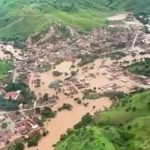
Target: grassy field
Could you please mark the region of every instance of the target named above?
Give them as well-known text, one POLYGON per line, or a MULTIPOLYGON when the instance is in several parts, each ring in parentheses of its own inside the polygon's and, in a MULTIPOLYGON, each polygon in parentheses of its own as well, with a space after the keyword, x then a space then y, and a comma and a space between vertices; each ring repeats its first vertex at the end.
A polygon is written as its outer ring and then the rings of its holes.
POLYGON ((146 76, 150 77, 150 61, 148 58, 147 60, 139 62, 134 63, 129 66, 128 70, 132 73, 146 76))
POLYGON ((95 117, 95 121, 98 125, 99 121, 101 124, 102 122, 110 124, 116 124, 118 125, 122 123, 127 123, 132 120, 142 116, 146 116, 150 111, 149 104, 148 104, 150 101, 150 91, 146 91, 146 92, 138 94, 136 94, 130 97, 128 97, 122 100, 122 102, 118 103, 111 109, 107 111, 100 113, 96 114, 95 117))
POLYGON ((150 14, 150 1, 148 0, 125 0, 127 1, 121 0, 113 0, 113 4, 112 2, 111 7, 118 8, 118 10, 122 10, 125 9, 123 10, 133 11, 134 13, 145 12, 149 12, 150 14))
POLYGON ((32 34, 37 32, 41 32, 47 28, 52 24, 55 23, 59 23, 71 26, 76 27, 82 30, 89 30, 96 26, 102 26, 106 23, 105 21, 105 17, 111 16, 112 12, 111 10, 105 7, 100 5, 99 1, 95 0, 90 3, 93 5, 87 5, 87 0, 83 0, 83 4, 82 2, 81 4, 79 0, 75 1, 70 1, 64 0, 63 2, 59 0, 55 1, 51 0, 25 0, 27 1, 21 0, 3 0, 2 2, 1 0, 0 11, 0 39, 9 40, 23 39, 31 35, 32 34))
POLYGON ((0 39, 3 40, 24 41, 27 37, 32 35, 34 33, 41 32, 49 27, 50 25, 59 23, 67 25, 84 30, 90 30, 94 27, 106 25, 106 17, 110 16, 115 13, 119 11, 128 10, 134 11, 136 13, 139 11, 150 11, 150 0, 126 0, 128 1, 120 0, 91 0, 93 1, 85 0, 75 0, 77 1, 71 0, 33 0, 0 0, 0 39))
POLYGON ((72 134, 63 142, 59 143, 57 147, 56 146, 56 150, 88 150, 100 150, 100 147, 102 150, 104 149, 111 150, 115 150, 114 146, 113 145, 103 134, 104 130, 92 125, 91 126, 87 126, 87 127, 75 130, 73 134, 72 134))
POLYGON ((109 110, 103 112, 99 112, 94 115, 93 120, 90 124, 86 125, 87 126, 83 125, 81 127, 77 129, 73 129, 72 133, 71 133, 59 142, 57 144, 55 150, 69 150, 70 147, 73 150, 149 150, 150 148, 150 130, 149 126, 150 122, 150 90, 148 90, 143 92, 129 95, 125 98, 122 99, 117 103, 109 110))
POLYGON ((12 64, 11 64, 6 61, 0 60, 0 79, 1 79, 9 73, 7 72, 13 68, 12 64))

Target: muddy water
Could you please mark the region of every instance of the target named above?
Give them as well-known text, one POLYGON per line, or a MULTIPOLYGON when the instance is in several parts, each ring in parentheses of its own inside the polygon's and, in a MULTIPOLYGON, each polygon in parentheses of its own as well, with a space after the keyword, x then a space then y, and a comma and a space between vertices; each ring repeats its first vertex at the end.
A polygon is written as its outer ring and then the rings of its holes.
MULTIPOLYGON (((100 88, 102 89, 98 91, 100 92, 107 91, 107 87, 112 84, 116 84, 118 86, 118 90, 121 91, 128 92, 131 87, 133 86, 133 82, 129 79, 129 77, 124 76, 121 72, 117 72, 117 71, 114 73, 108 70, 112 67, 113 67, 115 61, 111 60, 108 58, 107 58, 104 64, 103 62, 104 60, 99 59, 97 60, 92 64, 86 65, 90 68, 92 67, 90 66, 94 66, 94 69, 89 69, 85 73, 81 72, 80 71, 78 77, 79 79, 82 75, 83 78, 86 78, 87 74, 96 74, 96 76, 87 81, 90 83, 91 87, 92 88, 97 87, 95 88, 100 88), (99 66, 103 64, 105 66, 106 67, 101 67, 99 66), (110 81, 109 76, 113 77, 112 78, 110 81)), ((116 67, 117 69, 117 64, 116 67)))
MULTIPOLYGON (((56 117, 49 122, 45 123, 45 125, 46 129, 51 133, 46 137, 41 139, 40 143, 39 141, 38 149, 40 150, 53 150, 53 149, 52 145, 59 141, 60 137, 60 135, 65 133, 68 128, 72 128, 73 126, 74 125, 79 122, 82 116, 89 112, 93 114, 96 111, 105 109, 103 108, 106 107, 110 107, 111 103, 111 101, 110 100, 106 98, 98 99, 93 101, 85 100, 85 102, 89 102, 89 106, 87 107, 83 106, 83 103, 82 105, 76 104, 77 103, 73 101, 73 99, 66 96, 62 93, 59 93, 59 95, 60 99, 58 100, 56 105, 51 109, 56 110, 65 103, 69 103, 74 106, 73 107, 72 111, 66 111, 58 112, 56 117), (97 106, 96 107, 93 111, 93 106, 97 106)), ((55 70, 62 72, 67 72, 69 75, 70 71, 70 67, 72 64, 72 62, 64 62, 56 66, 56 68, 50 71, 45 73, 41 73, 38 77, 33 73, 32 72, 29 84, 29 85, 32 91, 35 91, 36 94, 41 93, 42 95, 47 92, 48 93, 51 95, 56 93, 55 92, 54 90, 49 88, 48 85, 54 80, 58 79, 65 80, 63 79, 67 77, 64 74, 59 77, 53 77, 52 75, 52 71, 55 70), (35 88, 32 82, 35 78, 40 78, 43 83, 40 88, 35 88)), ((37 148, 34 147, 29 149, 28 148, 25 150, 36 150, 37 148)), ((83 75, 82 71, 79 71, 79 76, 83 75)), ((97 62, 97 66, 98 65, 102 62, 97 62)), ((76 96, 81 97, 80 93, 76 96)))
MULTIPOLYGON (((57 104, 52 109, 56 110, 65 103, 69 103, 73 105, 73 107, 72 111, 66 111, 58 112, 56 117, 49 122, 45 123, 45 128, 49 131, 49 135, 41 139, 39 143, 38 147, 28 148, 25 149, 28 150, 37 150, 37 148, 40 150, 51 150, 55 149, 51 146, 58 142, 61 134, 64 134, 68 128, 72 128, 75 124, 79 122, 82 116, 89 112, 93 114, 95 111, 102 110, 106 107, 110 107, 111 103, 111 101, 107 98, 103 98, 96 100, 84 100, 88 102, 89 102, 89 106, 87 107, 75 103, 72 98, 67 97, 62 93, 58 94, 60 98, 57 102, 57 104), (96 107, 93 111, 93 106, 97 106, 96 107)), ((89 88, 98 87, 96 88, 101 87, 101 88, 98 92, 102 92, 102 89, 106 90, 106 85, 113 84, 117 84, 118 88, 118 90, 128 92, 130 89, 134 84, 134 82, 128 77, 119 72, 112 73, 109 69, 114 66, 114 61, 113 61, 108 58, 106 59, 105 59, 105 63, 103 63, 104 60, 100 59, 97 60, 93 63, 86 65, 88 69, 85 71, 82 70, 82 68, 75 68, 80 70, 76 76, 78 79, 83 78, 87 80, 90 84, 89 88), (111 81, 108 77, 108 75, 114 77, 111 81), (95 74, 95 77, 89 77, 90 74, 95 74), (103 65, 106 67, 101 67, 99 66, 103 65), (93 67, 93 69, 90 68, 93 67)), ((47 92, 51 95, 56 93, 55 92, 54 90, 49 88, 48 85, 53 81, 57 79, 65 80, 63 79, 67 77, 64 74, 59 77, 53 77, 52 75, 52 71, 56 70, 64 73, 65 72, 70 73, 70 67, 72 63, 73 62, 68 62, 66 61, 56 66, 56 68, 50 71, 45 73, 41 73, 39 78, 40 78, 42 83, 43 83, 40 88, 35 88, 33 84, 32 83, 33 80, 37 78, 33 72, 31 75, 29 85, 32 91, 35 91, 36 94, 41 93, 42 95, 47 92)), ((132 56, 128 56, 124 58, 119 61, 129 60, 127 61, 131 61, 134 59, 132 56)), ((145 56, 137 56, 138 58, 139 59, 145 56)), ((80 93, 77 97, 81 97, 80 93)))
POLYGON ((60 137, 60 135, 66 133, 66 132, 68 128, 72 128, 74 125, 80 121, 82 116, 89 112, 92 114, 97 111, 100 110, 104 110, 104 107, 110 107, 111 103, 111 101, 110 100, 106 98, 101 98, 103 99, 100 99, 92 101, 86 101, 89 102, 89 106, 88 107, 82 106, 84 105, 74 104, 72 103, 74 107, 73 107, 72 111, 63 111, 58 113, 56 117, 57 118, 52 119, 51 122, 49 122, 45 123, 45 126, 49 132, 49 135, 41 139, 41 140, 38 145, 38 147, 28 148, 25 150, 37 150, 37 148, 40 150, 52 150, 54 149, 52 145, 59 141, 60 137), (93 110, 93 106, 96 106, 95 110, 94 108, 93 110))
POLYGON ((52 89, 51 89, 48 87, 51 82, 58 79, 63 80, 64 80, 64 78, 68 77, 63 74, 66 72, 69 74, 69 69, 72 63, 73 62, 65 61, 60 64, 56 66, 56 68, 44 73, 40 73, 38 78, 36 75, 36 73, 31 73, 30 81, 29 82, 29 86, 31 90, 35 92, 35 93, 37 96, 40 92, 43 96, 46 92, 47 93, 51 95, 55 94, 55 91, 52 89), (41 79, 41 87, 37 88, 36 89, 33 83, 32 85, 33 80, 35 80, 36 79, 41 79), (54 70, 64 73, 58 77, 54 77, 52 74, 52 73, 54 70))

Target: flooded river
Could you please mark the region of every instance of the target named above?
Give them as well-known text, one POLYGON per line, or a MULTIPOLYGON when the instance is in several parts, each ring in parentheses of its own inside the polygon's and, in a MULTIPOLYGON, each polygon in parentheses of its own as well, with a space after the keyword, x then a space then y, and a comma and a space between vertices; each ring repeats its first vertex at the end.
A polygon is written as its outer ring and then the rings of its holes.
POLYGON ((65 133, 67 133, 66 132, 68 128, 72 128, 75 124, 79 122, 84 115, 89 112, 92 114, 95 114, 93 113, 100 110, 104 110, 104 107, 110 107, 112 103, 108 98, 103 98, 92 101, 86 101, 84 102, 89 102, 89 106, 87 107, 72 102, 73 106, 73 109, 70 111, 63 111, 58 113, 55 118, 50 121, 51 122, 46 122, 45 125, 46 129, 50 132, 49 133, 46 137, 42 138, 38 145, 38 147, 26 148, 26 150, 37 150, 37 148, 40 150, 53 150, 53 144, 56 144, 59 140, 61 135, 65 133), (93 107, 93 106, 96 106, 94 110, 93 107))
MULTIPOLYGON (((61 91, 58 95, 60 99, 58 100, 52 109, 56 110, 65 103, 70 103, 73 107, 74 108, 70 111, 62 111, 57 113, 56 117, 51 120, 50 122, 46 122, 45 125, 46 128, 49 132, 48 136, 45 137, 41 139, 37 147, 27 148, 25 149, 28 150, 54 150, 53 145, 57 143, 59 140, 61 135, 65 133, 66 133, 67 129, 69 128, 73 128, 74 125, 79 122, 83 115, 84 116, 88 112, 92 114, 97 111, 102 110, 106 107, 110 107, 112 103, 108 98, 103 98, 95 100, 84 100, 84 102, 88 102, 89 103, 88 107, 86 107, 82 104, 77 104, 73 99, 73 98, 65 96, 61 91), (93 106, 96 106, 94 110, 93 106)), ((102 92, 107 89, 108 85, 115 84, 116 84, 118 90, 121 91, 127 92, 136 84, 129 76, 125 76, 122 71, 118 71, 112 72, 112 68, 118 68, 119 70, 119 65, 113 64, 116 62, 108 58, 104 59, 98 59, 93 63, 86 65, 87 70, 82 69, 86 66, 79 68, 76 65, 75 70, 80 69, 75 77, 79 79, 82 78, 86 79, 89 82, 90 86, 89 88, 95 88, 93 87, 99 88, 98 92, 102 92), (94 77, 89 76, 92 74, 94 77)), ((43 95, 47 92, 50 96, 51 95, 55 94, 55 90, 49 88, 49 84, 53 81, 57 79, 59 79, 63 81, 66 77, 65 72, 70 75, 70 70, 72 63, 73 62, 65 61, 60 64, 56 66, 56 68, 44 73, 39 73, 38 75, 35 73, 31 73, 30 78, 29 85, 31 90, 34 91, 37 96, 40 94, 43 95), (33 83, 33 80, 37 79, 38 77, 41 81, 41 87, 37 88, 36 89, 33 83), (51 73, 55 70, 63 73, 62 75, 58 77, 54 77, 51 73)), ((127 56, 123 58, 118 61, 122 62, 126 60, 130 62, 132 62, 134 58, 134 57, 131 56, 127 56)), ((79 93, 77 96, 81 98, 82 95, 80 90, 79 89, 79 93)), ((138 59, 144 58, 146 56, 137 56, 138 59)))

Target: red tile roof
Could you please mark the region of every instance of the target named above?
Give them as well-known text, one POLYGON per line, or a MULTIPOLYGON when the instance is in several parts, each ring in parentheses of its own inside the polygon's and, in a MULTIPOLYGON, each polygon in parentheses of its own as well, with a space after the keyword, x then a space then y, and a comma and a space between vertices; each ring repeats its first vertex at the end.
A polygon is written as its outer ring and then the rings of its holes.
POLYGON ((13 92, 7 92, 4 97, 6 99, 8 99, 17 100, 20 95, 20 92, 16 91, 11 91, 13 92))

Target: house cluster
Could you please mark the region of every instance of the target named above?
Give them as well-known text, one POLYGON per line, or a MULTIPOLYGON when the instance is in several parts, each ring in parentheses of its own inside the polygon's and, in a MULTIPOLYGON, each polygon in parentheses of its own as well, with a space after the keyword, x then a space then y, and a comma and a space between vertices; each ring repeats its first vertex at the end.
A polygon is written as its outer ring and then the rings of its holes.
POLYGON ((37 133, 40 133, 44 130, 41 127, 40 128, 36 122, 36 120, 25 113, 18 111, 14 111, 16 112, 10 112, 6 114, 0 116, 0 125, 2 121, 8 124, 7 125, 5 128, 1 125, 0 132, 0 150, 2 150, 6 148, 8 144, 12 144, 14 142, 27 139, 33 135, 37 133))
POLYGON ((79 93, 78 92, 78 91, 74 85, 72 85, 72 83, 68 81, 65 81, 63 85, 62 90, 64 94, 64 95, 71 96, 79 93))
MULTIPOLYGON (((25 57, 28 63, 28 67, 28 71, 33 69, 34 70, 38 71, 39 66, 40 68, 48 66, 48 65, 53 66, 63 61, 64 60, 75 61, 76 58, 85 51, 86 53, 95 51, 100 49, 103 53, 109 52, 111 50, 115 50, 121 48, 129 48, 132 44, 135 34, 134 36, 135 31, 129 31, 131 30, 125 28, 117 30, 113 30, 109 28, 99 28, 95 29, 91 32, 92 33, 87 35, 79 34, 77 30, 75 35, 68 38, 67 37, 59 38, 55 37, 55 41, 51 40, 58 34, 58 28, 54 29, 53 27, 53 34, 49 34, 49 37, 44 38, 44 36, 39 39, 35 40, 31 39, 27 42, 28 51, 25 57), (45 39, 44 40, 41 44, 41 39, 45 39), (57 43, 56 41, 57 38, 57 43)), ((46 36, 48 36, 48 34, 45 35, 46 36)), ((140 35, 138 38, 141 37, 140 35)))
POLYGON ((9 139, 12 137, 13 133, 12 134, 11 130, 7 129, 0 129, 0 150, 3 150, 8 143, 9 143, 9 139))
POLYGON ((89 85, 90 85, 88 81, 83 77, 84 78, 74 78, 70 79, 75 86, 79 89, 81 89, 89 87, 89 85))
POLYGON ((22 55, 21 50, 17 49, 16 49, 11 45, 0 44, 0 52, 1 56, 0 54, 0 59, 11 59, 22 60, 22 55))

